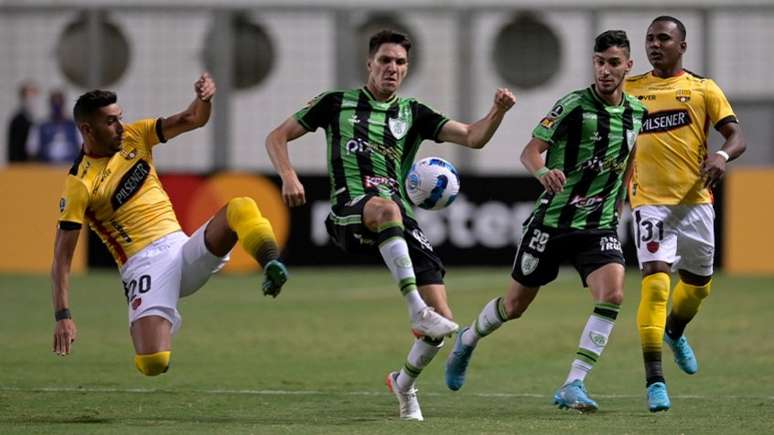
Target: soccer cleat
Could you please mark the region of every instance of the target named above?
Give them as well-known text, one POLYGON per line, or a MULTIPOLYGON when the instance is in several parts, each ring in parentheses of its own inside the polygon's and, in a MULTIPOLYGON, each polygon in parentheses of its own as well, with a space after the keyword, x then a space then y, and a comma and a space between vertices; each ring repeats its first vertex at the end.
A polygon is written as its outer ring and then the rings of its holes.
POLYGON ((445 379, 448 388, 454 391, 459 390, 463 385, 465 381, 465 376, 468 365, 474 349, 474 346, 468 346, 462 343, 462 336, 470 327, 466 327, 459 331, 452 352, 450 352, 446 362, 445 379))
POLYGON ((436 313, 432 307, 426 307, 412 317, 411 324, 413 333, 417 336, 424 336, 436 339, 440 339, 453 333, 459 329, 458 324, 436 313))
POLYGON ((276 298, 279 294, 288 277, 288 271, 284 264, 277 260, 272 260, 267 263, 263 269, 263 273, 264 277, 262 285, 263 293, 266 296, 270 295, 276 298))
POLYGON ((400 415, 401 420, 423 421, 423 418, 417 397, 417 390, 412 386, 408 391, 404 392, 399 391, 397 383, 398 372, 391 372, 387 374, 386 385, 389 391, 397 397, 399 403, 400 415))
POLYGON ((595 412, 598 408, 598 404, 588 396, 585 387, 580 379, 577 379, 562 386, 554 395, 554 403, 561 409, 566 409, 568 408, 577 410, 581 412, 595 412))
POLYGON ((665 411, 670 409, 671 403, 667 393, 666 385, 662 382, 656 382, 647 387, 647 394, 649 410, 653 412, 665 411))
POLYGON ((671 349, 674 355, 674 359, 679 368, 684 372, 688 374, 695 374, 698 370, 698 364, 694 353, 685 336, 683 334, 678 340, 673 340, 666 334, 664 334, 664 341, 671 349))

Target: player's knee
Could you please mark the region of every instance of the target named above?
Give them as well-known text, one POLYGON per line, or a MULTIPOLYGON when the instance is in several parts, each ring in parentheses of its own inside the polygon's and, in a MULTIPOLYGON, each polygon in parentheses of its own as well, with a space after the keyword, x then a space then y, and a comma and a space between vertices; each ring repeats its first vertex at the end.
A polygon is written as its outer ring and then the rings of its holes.
POLYGON ((256 217, 261 217, 260 211, 255 201, 249 197, 235 197, 230 200, 227 205, 227 219, 229 224, 233 229, 239 221, 256 217))
POLYGON ((699 286, 691 286, 686 289, 687 293, 691 294, 695 299, 702 300, 708 297, 711 291, 711 287, 709 281, 705 285, 699 286))
POLYGON ((156 376, 168 371, 171 354, 170 350, 151 354, 142 355, 138 354, 135 357, 135 365, 140 372, 147 376, 156 376))
POLYGON ((670 282, 668 274, 659 272, 658 273, 646 276, 643 281, 642 294, 642 300, 649 301, 652 303, 666 304, 669 297, 669 282, 670 282))
POLYGON ((401 221, 402 219, 400 209, 396 202, 389 200, 384 200, 379 202, 378 209, 378 219, 380 224, 382 223, 394 221, 401 221))

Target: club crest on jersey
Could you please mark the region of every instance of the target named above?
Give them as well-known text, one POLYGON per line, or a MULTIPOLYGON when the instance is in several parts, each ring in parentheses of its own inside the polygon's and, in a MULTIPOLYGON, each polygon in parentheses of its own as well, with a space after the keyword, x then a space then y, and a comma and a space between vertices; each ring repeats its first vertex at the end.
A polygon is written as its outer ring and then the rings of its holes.
POLYGON ((685 103, 689 101, 691 97, 691 90, 689 89, 678 89, 676 92, 676 100, 682 103, 685 103))
POLYGON ((626 136, 628 148, 631 150, 631 149, 634 145, 636 141, 637 136, 635 132, 635 131, 626 129, 626 136))
POLYGON ((388 118, 388 124, 389 128, 393 136, 398 140, 402 139, 408 132, 408 122, 402 118, 388 118))
POLYGON ((134 159, 137 155, 137 150, 134 148, 126 148, 128 149, 122 149, 119 154, 127 160, 131 160, 134 159))
POLYGON ((651 253, 656 253, 659 249, 660 245, 659 242, 653 241, 651 241, 646 244, 646 246, 647 250, 651 253))
POLYGON ((534 272, 537 267, 540 259, 526 252, 523 252, 521 260, 521 268, 522 272, 525 276, 530 274, 534 272))

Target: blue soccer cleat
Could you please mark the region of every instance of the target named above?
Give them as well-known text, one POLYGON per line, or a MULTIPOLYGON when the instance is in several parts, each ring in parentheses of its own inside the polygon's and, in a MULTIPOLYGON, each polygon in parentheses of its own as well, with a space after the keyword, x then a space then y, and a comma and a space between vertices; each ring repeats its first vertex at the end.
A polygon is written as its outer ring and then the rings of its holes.
POLYGON ((448 388, 454 391, 459 390, 463 385, 465 381, 465 376, 468 365, 474 349, 474 346, 468 346, 462 343, 462 334, 470 328, 465 326, 458 334, 456 338, 453 350, 449 354, 446 364, 445 376, 445 380, 448 388))
POLYGON ((674 355, 674 359, 679 368, 684 372, 688 374, 695 374, 698 370, 698 364, 694 353, 685 336, 684 335, 676 340, 672 340, 666 333, 664 336, 664 341, 671 349, 674 355))
POLYGON ((267 296, 269 295, 276 298, 279 294, 288 277, 288 272, 286 266, 278 260, 271 260, 263 267, 263 274, 264 278, 262 284, 263 294, 267 296))
POLYGON ((665 383, 661 382, 656 382, 647 387, 647 392, 648 404, 650 412, 656 412, 669 410, 671 406, 671 402, 668 395, 665 383))
POLYGON ((583 412, 595 412, 598 408, 598 404, 588 396, 587 392, 583 383, 579 378, 563 386, 554 394, 554 403, 561 409, 574 409, 583 412))

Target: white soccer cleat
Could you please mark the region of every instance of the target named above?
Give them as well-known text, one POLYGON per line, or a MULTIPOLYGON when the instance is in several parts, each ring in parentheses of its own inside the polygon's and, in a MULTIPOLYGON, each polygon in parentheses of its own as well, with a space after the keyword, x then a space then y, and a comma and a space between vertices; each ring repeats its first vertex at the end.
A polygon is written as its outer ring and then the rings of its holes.
POLYGON ((452 334, 459 329, 459 325, 435 312, 432 307, 426 307, 414 315, 411 321, 412 330, 416 336, 424 336, 436 339, 441 339, 452 334))
POLYGON ((404 392, 399 391, 397 383, 398 372, 391 372, 387 374, 386 383, 388 390, 396 396, 399 402, 400 414, 400 420, 423 421, 423 418, 417 397, 417 390, 412 386, 408 391, 404 392))

